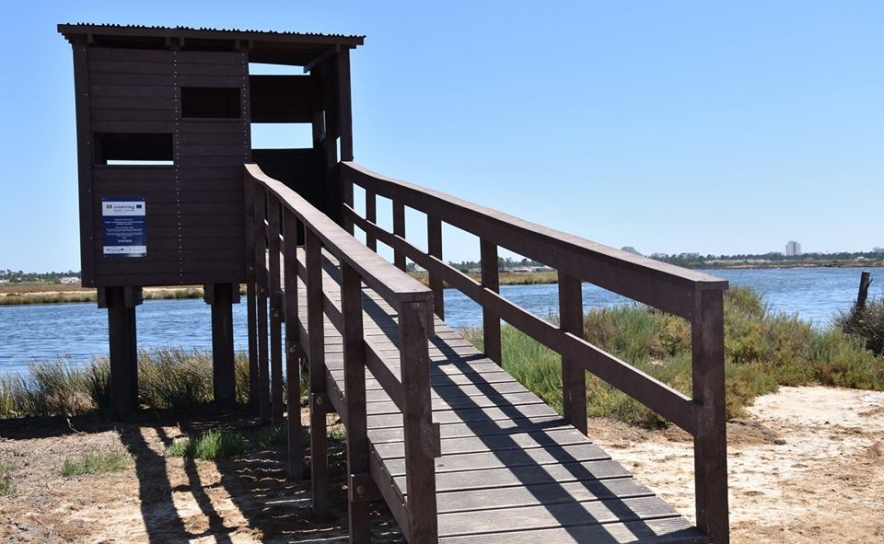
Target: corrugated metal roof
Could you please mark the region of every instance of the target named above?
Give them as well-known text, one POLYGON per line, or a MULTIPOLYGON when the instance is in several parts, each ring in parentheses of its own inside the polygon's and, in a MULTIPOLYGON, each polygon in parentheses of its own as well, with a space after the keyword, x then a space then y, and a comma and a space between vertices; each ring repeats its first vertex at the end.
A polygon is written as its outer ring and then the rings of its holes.
POLYGON ((141 25, 79 23, 72 24, 68 23, 59 25, 59 32, 79 30, 86 31, 92 30, 97 31, 112 29, 123 30, 127 29, 140 30, 155 30, 164 33, 173 33, 177 31, 194 32, 224 33, 255 34, 271 36, 309 37, 353 39, 364 39, 366 35, 352 35, 317 33, 305 33, 290 31, 275 31, 244 29, 176 26, 172 27, 141 25))

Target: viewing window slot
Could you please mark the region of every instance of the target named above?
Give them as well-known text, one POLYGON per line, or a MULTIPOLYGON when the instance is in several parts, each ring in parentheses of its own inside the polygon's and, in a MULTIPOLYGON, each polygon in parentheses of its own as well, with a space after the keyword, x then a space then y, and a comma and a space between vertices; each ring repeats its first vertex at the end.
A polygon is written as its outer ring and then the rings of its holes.
POLYGON ((242 109, 240 95, 240 89, 235 87, 181 87, 182 118, 238 119, 242 117, 242 109))
POLYGON ((170 166, 174 164, 174 157, 173 134, 167 133, 96 133, 94 140, 94 159, 96 164, 101 165, 122 166, 137 165, 160 166, 170 166))

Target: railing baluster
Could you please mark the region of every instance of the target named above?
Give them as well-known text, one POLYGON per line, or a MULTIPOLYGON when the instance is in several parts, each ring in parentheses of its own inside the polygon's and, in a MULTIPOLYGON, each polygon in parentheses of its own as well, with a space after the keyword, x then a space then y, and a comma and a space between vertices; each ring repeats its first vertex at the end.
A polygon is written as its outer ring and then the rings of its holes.
POLYGON ((693 392, 694 401, 701 406, 694 443, 696 514, 698 528, 707 533, 714 544, 728 544, 729 536, 726 443, 726 422, 724 352, 723 295, 721 290, 698 290, 695 294, 695 313, 692 324, 693 392))
POLYGON ((310 395, 311 488, 313 500, 313 516, 318 521, 328 521, 331 517, 329 506, 329 487, 326 415, 331 408, 327 397, 323 305, 323 289, 321 253, 322 243, 313 230, 305 226, 307 284, 307 311, 309 343, 308 352, 310 395))
POLYGON ((353 220, 344 208, 348 205, 352 210, 354 207, 354 190, 353 183, 345 176, 338 175, 336 178, 341 187, 341 208, 341 215, 343 218, 343 228, 352 236, 355 234, 353 220))
MULTIPOLYGON (((585 371, 579 366, 578 362, 562 356, 563 402, 564 418, 582 433, 587 435, 587 415, 586 382, 585 371)), ((581 283, 579 279, 560 271, 558 275, 559 315, 561 330, 583 339, 583 323, 582 294, 581 283)))
MULTIPOLYGON (((428 214, 427 217, 428 254, 442 261, 443 257, 443 250, 442 227, 441 221, 437 218, 428 214)), ((439 318, 444 320, 444 285, 442 280, 438 275, 428 271, 428 282, 434 298, 434 312, 439 318)))
POLYGON ((280 202, 272 195, 269 199, 268 218, 268 227, 270 276, 269 281, 271 317, 270 324, 271 395, 272 421, 275 426, 281 424, 283 415, 283 391, 282 382, 283 378, 282 365, 282 323, 283 319, 282 296, 280 277, 280 202))
POLYGON ((258 373, 260 418, 264 423, 269 422, 271 417, 271 409, 269 391, 268 326, 268 319, 267 250, 267 230, 265 222, 266 214, 266 192, 262 185, 256 185, 255 196, 255 253, 256 263, 257 297, 258 373))
POLYGON ((301 385, 300 374, 300 355, 302 351, 300 344, 298 321, 299 321, 297 240, 298 222, 294 215, 286 209, 283 215, 284 244, 285 326, 287 398, 287 415, 289 474, 290 480, 299 481, 303 478, 303 448, 301 438, 302 430, 300 408, 301 385))
POLYGON ((401 376, 404 392, 403 424, 409 528, 408 541, 412 544, 431 544, 437 542, 438 526, 436 510, 435 462, 436 435, 433 430, 430 388, 430 366, 427 337, 430 328, 428 322, 432 317, 425 304, 417 303, 402 303, 399 310, 400 358, 401 376))
MULTIPOLYGON (((377 214, 376 193, 365 188, 365 204, 366 208, 365 215, 366 220, 373 224, 377 224, 377 214)), ((376 252, 377 250, 377 237, 373 234, 367 231, 366 236, 366 245, 372 250, 376 252)))
POLYGON ((257 339, 257 286, 256 263, 256 234, 255 199, 256 183, 247 176, 246 177, 244 193, 245 207, 246 253, 247 269, 246 273, 247 295, 248 358, 249 362, 249 404, 252 411, 257 413, 259 406, 259 367, 257 339))
MULTIPOLYGON (((404 240, 406 236, 405 213, 404 204, 400 201, 393 201, 393 227, 394 235, 398 236, 404 240)), ((401 270, 406 270, 406 255, 401 251, 395 248, 394 253, 394 265, 401 270)))
POLYGON ((345 408, 347 412, 347 462, 349 473, 349 522, 351 542, 370 542, 370 532, 368 503, 365 499, 367 492, 366 481, 370 480, 368 439, 367 431, 365 367, 365 345, 364 341, 361 279, 357 271, 345 263, 341 263, 341 310, 343 318, 344 382, 345 408))
MULTIPOLYGON (((500 318, 483 305, 483 329, 484 351, 487 356, 498 365, 502 364, 501 333, 500 318)), ((497 245, 482 239, 480 243, 480 253, 482 281, 483 287, 496 293, 499 292, 499 274, 497 245)))

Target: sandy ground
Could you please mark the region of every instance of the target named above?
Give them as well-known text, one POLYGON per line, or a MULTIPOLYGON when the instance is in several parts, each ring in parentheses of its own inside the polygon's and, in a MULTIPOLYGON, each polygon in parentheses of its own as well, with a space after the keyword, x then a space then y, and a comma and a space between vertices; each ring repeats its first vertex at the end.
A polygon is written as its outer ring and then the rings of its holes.
MULTIPOLYGON (((337 517, 328 524, 312 523, 309 514, 309 484, 286 482, 280 451, 262 451, 221 464, 164 457, 165 446, 184 433, 195 434, 207 427, 234 426, 248 435, 258 424, 232 415, 204 417, 194 413, 188 422, 167 421, 155 414, 145 414, 139 424, 116 425, 91 421, 0 422, 0 462, 13 464, 14 495, 0 498, 0 542, 69 542, 98 543, 137 542, 249 543, 266 542, 340 542, 346 533, 346 516, 342 482, 343 454, 339 446, 332 455, 333 471, 339 476, 332 496, 337 517), (90 450, 126 447, 135 460, 129 470, 114 474, 61 477, 60 468, 66 457, 75 458, 90 450)), ((762 542, 817 543, 884 543, 884 394, 816 387, 783 388, 779 393, 759 399, 747 419, 729 424, 729 454, 732 542, 749 544, 762 542)), ((650 432, 603 420, 590 420, 591 435, 619 461, 691 519, 693 510, 691 442, 679 431, 650 432)), ((379 506, 373 513, 373 531, 376 542, 403 542, 385 508, 379 506)))

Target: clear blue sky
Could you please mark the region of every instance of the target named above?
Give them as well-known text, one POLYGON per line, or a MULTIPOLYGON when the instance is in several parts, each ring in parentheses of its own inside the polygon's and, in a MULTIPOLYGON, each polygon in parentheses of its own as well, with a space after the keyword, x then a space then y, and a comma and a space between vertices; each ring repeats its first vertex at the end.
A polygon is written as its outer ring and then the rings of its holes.
MULTIPOLYGON (((782 251, 788 239, 800 241, 804 251, 868 251, 884 242, 884 1, 872 1, 497 1, 261 1, 95 1, 63 2, 32 0, 4 8, 5 52, 0 57, 0 101, 4 106, 0 146, 4 168, 0 190, 0 269, 43 271, 79 269, 72 48, 55 30, 58 23, 101 23, 209 27, 367 35, 366 43, 352 55, 356 160, 369 168, 615 247, 634 246, 641 252, 731 254, 782 251)), ((446 244, 446 259, 476 258, 478 247, 446 244)))

